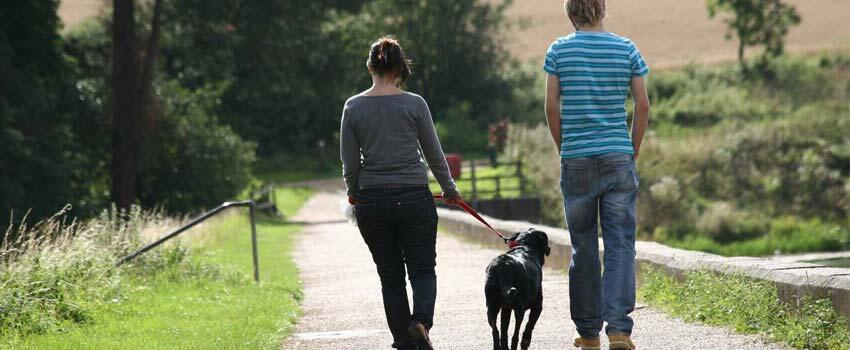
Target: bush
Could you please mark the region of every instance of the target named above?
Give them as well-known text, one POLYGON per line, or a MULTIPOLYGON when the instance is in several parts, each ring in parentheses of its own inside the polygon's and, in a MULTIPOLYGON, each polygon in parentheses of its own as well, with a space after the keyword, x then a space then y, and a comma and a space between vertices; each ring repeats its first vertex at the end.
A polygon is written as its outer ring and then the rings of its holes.
POLYGON ((763 256, 777 254, 789 254, 818 251, 838 251, 850 248, 850 222, 840 223, 824 223, 816 219, 812 220, 803 220, 793 217, 784 217, 767 221, 751 221, 759 226, 759 234, 754 234, 749 238, 738 238, 734 240, 721 241, 702 231, 696 231, 678 236, 668 235, 656 235, 655 238, 659 241, 678 248, 702 251, 727 256, 763 256))
POLYGON ((709 127, 725 121, 745 122, 759 120, 770 117, 774 117, 780 113, 776 108, 777 104, 772 101, 754 101, 748 90, 742 87, 714 86, 708 89, 701 89, 694 91, 685 91, 677 94, 676 98, 661 102, 655 105, 657 111, 654 115, 655 123, 670 124, 685 127, 709 127))
POLYGON ((639 198, 643 197, 638 206, 638 214, 640 225, 644 228, 644 232, 649 232, 661 238, 687 230, 696 215, 696 209, 693 204, 689 203, 687 194, 677 179, 669 176, 664 176, 657 182, 651 185, 648 190, 639 194, 639 198))
POLYGON ((715 241, 722 243, 744 240, 750 238, 763 234, 768 231, 768 225, 765 219, 761 218, 751 217, 751 214, 741 211, 728 202, 715 202, 710 205, 702 214, 696 224, 696 228, 701 232, 705 233, 715 241))
POLYGON ((435 124, 439 137, 441 145, 446 153, 456 153, 482 151, 486 149, 488 140, 488 134, 486 128, 481 128, 478 123, 470 115, 469 104, 463 104, 448 111, 443 118, 435 124))
POLYGON ((254 160, 254 144, 242 140, 228 127, 220 125, 210 111, 214 108, 218 94, 217 89, 208 88, 188 91, 172 82, 161 86, 161 97, 165 105, 163 116, 144 148, 146 155, 140 169, 140 201, 146 207, 161 207, 171 212, 190 212, 199 208, 210 208, 234 197, 250 180, 252 164, 254 160))

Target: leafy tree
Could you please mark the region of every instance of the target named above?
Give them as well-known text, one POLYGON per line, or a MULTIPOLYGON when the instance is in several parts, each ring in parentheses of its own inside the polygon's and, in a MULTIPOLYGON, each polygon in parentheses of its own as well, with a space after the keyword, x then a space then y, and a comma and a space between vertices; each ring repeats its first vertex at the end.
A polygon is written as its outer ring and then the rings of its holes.
MULTIPOLYGON (((228 127, 221 124, 215 112, 219 106, 222 87, 217 85, 199 85, 192 89, 185 89, 182 81, 170 80, 159 70, 152 81, 152 96, 146 97, 154 102, 146 110, 145 136, 136 146, 136 163, 134 167, 136 202, 145 207, 162 207, 170 212, 187 213, 219 204, 237 194, 249 180, 255 145, 244 141, 228 127)), ((109 19, 103 18, 99 21, 88 23, 69 33, 65 50, 68 56, 73 58, 85 77, 77 82, 88 95, 108 97, 110 89, 110 69, 112 65, 111 38, 107 31, 109 19)), ((92 133, 89 153, 95 155, 101 164, 109 162, 110 139, 109 106, 99 103, 98 122, 87 122, 92 133)), ((102 165, 89 182, 93 190, 108 191, 108 186, 102 186, 103 181, 108 183, 109 173, 102 165)), ((136 8, 140 14, 137 18, 148 18, 151 8, 136 8)))
POLYGON ((413 60, 413 73, 405 88, 421 95, 427 100, 436 121, 443 145, 448 151, 484 151, 487 141, 487 125, 505 117, 515 120, 524 119, 539 108, 534 99, 524 98, 523 93, 532 89, 536 71, 524 70, 512 59, 502 44, 502 36, 513 24, 505 18, 505 11, 512 1, 440 0, 419 1, 407 0, 400 1, 376 0, 368 4, 357 14, 338 13, 332 15, 334 26, 330 26, 328 32, 340 53, 336 66, 340 67, 339 71, 348 76, 349 85, 361 90, 369 86, 370 80, 364 64, 370 43, 380 36, 390 34, 399 38, 407 56, 413 60))
POLYGON ((724 20, 728 27, 727 39, 731 39, 733 34, 738 37, 738 60, 743 66, 746 47, 751 47, 761 45, 765 47, 764 57, 773 57, 780 56, 784 50, 784 39, 791 27, 800 23, 801 18, 794 7, 786 4, 779 0, 706 0, 710 18, 714 18, 718 12, 727 12, 733 16, 724 20))
POLYGON ((0 146, 0 236, 5 231, 3 227, 13 209, 17 220, 32 207, 31 217, 39 218, 57 211, 67 203, 84 204, 88 189, 84 184, 88 175, 86 168, 92 164, 82 149, 82 139, 76 132, 81 122, 94 113, 91 96, 76 86, 77 72, 72 64, 62 56, 62 39, 58 33, 60 22, 56 13, 58 0, 40 1, 8 1, 0 3, 0 146))
POLYGON ((318 140, 333 140, 337 132, 341 107, 346 98, 368 87, 370 81, 365 65, 369 44, 381 35, 394 34, 401 39, 410 57, 414 59, 414 74, 406 88, 427 97, 437 120, 465 120, 463 124, 485 128, 487 123, 518 109, 513 90, 527 85, 529 79, 513 79, 527 74, 507 75, 509 56, 500 44, 500 33, 507 28, 504 11, 509 2, 487 3, 471 0, 388 1, 384 0, 345 2, 334 0, 313 1, 221 0, 212 5, 202 0, 173 0, 165 3, 162 53, 165 74, 180 80, 190 89, 209 84, 225 84, 218 113, 241 135, 259 143, 259 154, 314 150, 318 140))
POLYGON ((359 65, 354 74, 362 75, 366 73, 362 62, 365 58, 369 43, 382 34, 393 34, 401 40, 407 55, 414 60, 414 74, 408 83, 408 88, 426 98, 437 120, 444 119, 453 111, 466 113, 482 127, 486 122, 498 120, 502 114, 512 110, 514 82, 506 77, 506 70, 512 68, 510 55, 501 44, 501 36, 510 25, 505 16, 505 11, 512 1, 483 2, 474 0, 406 0, 400 1, 376 0, 366 6, 355 22, 365 24, 365 30, 359 30, 361 39, 348 42, 357 46, 350 49, 351 59, 359 65))
POLYGON ((224 88, 217 113, 242 136, 258 142, 259 152, 266 155, 279 150, 302 150, 315 147, 317 140, 330 138, 330 130, 338 127, 340 97, 334 93, 335 87, 344 84, 343 73, 332 64, 338 43, 325 41, 322 31, 327 6, 321 1, 222 0, 213 5, 204 0, 176 0, 167 2, 165 12, 163 50, 164 70, 168 76, 181 80, 186 87, 193 88, 210 84, 224 84, 224 88))
POLYGON ((211 208, 234 196, 249 182, 254 155, 255 144, 244 141, 228 127, 219 123, 212 111, 216 108, 221 89, 214 87, 206 87, 190 91, 172 81, 156 85, 161 92, 162 110, 158 119, 158 126, 143 143, 139 171, 139 200, 144 207, 161 207, 170 212, 186 213, 201 208, 211 208))

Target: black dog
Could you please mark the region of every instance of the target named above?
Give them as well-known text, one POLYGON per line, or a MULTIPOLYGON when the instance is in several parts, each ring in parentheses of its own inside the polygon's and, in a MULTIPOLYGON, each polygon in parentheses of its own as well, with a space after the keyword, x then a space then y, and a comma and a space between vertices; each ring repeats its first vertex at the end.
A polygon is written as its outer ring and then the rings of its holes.
POLYGON ((510 350, 517 350, 519 331, 526 311, 530 309, 529 320, 522 336, 521 349, 525 350, 529 347, 533 330, 542 310, 542 268, 545 258, 550 252, 547 233, 531 228, 514 235, 511 240, 516 241, 517 245, 506 253, 495 258, 486 269, 487 277, 485 287, 485 293, 488 312, 488 320, 491 327, 494 344, 494 350, 508 350, 508 332, 511 310, 515 313, 516 322, 510 350), (496 322, 499 311, 501 311, 501 338, 496 322))

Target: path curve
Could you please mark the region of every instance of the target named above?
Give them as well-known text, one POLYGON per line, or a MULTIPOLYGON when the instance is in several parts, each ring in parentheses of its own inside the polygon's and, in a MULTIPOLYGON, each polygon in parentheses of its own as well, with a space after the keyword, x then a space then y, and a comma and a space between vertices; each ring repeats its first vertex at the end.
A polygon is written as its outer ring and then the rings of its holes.
MULTIPOLYGON (((356 228, 344 220, 339 206, 345 195, 337 186, 325 184, 317 187, 318 191, 291 220, 305 222, 293 255, 299 269, 303 285, 302 315, 293 335, 282 343, 283 349, 323 350, 362 349, 388 349, 393 340, 387 329, 381 302, 379 280, 367 248, 356 228)), ((437 254, 438 297, 432 338, 437 349, 492 349, 483 293, 484 268, 500 251, 478 247, 441 232, 438 237, 437 254)), ((640 349, 704 349, 708 350, 787 349, 780 345, 766 344, 754 336, 737 335, 726 329, 686 323, 649 308, 641 308, 633 314, 636 321, 634 338, 640 349)), ((575 332, 569 317, 568 285, 565 274, 550 268, 544 272, 544 309, 532 342, 532 349, 572 349, 571 342, 575 332)))

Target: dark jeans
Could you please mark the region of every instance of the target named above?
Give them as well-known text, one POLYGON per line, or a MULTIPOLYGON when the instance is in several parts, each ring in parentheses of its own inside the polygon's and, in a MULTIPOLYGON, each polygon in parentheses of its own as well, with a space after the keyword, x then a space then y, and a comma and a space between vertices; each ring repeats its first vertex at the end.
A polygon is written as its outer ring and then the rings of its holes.
POLYGON ((402 348, 413 346, 407 330, 412 321, 419 321, 428 328, 432 327, 436 295, 436 276, 435 272, 436 258, 436 234, 438 221, 435 204, 431 192, 425 187, 407 187, 403 188, 371 189, 360 190, 356 197, 358 203, 355 207, 355 213, 360 231, 372 255, 381 281, 383 301, 388 324, 394 339, 393 347, 402 348), (408 301, 405 279, 405 265, 413 291, 413 310, 412 315, 408 301))

